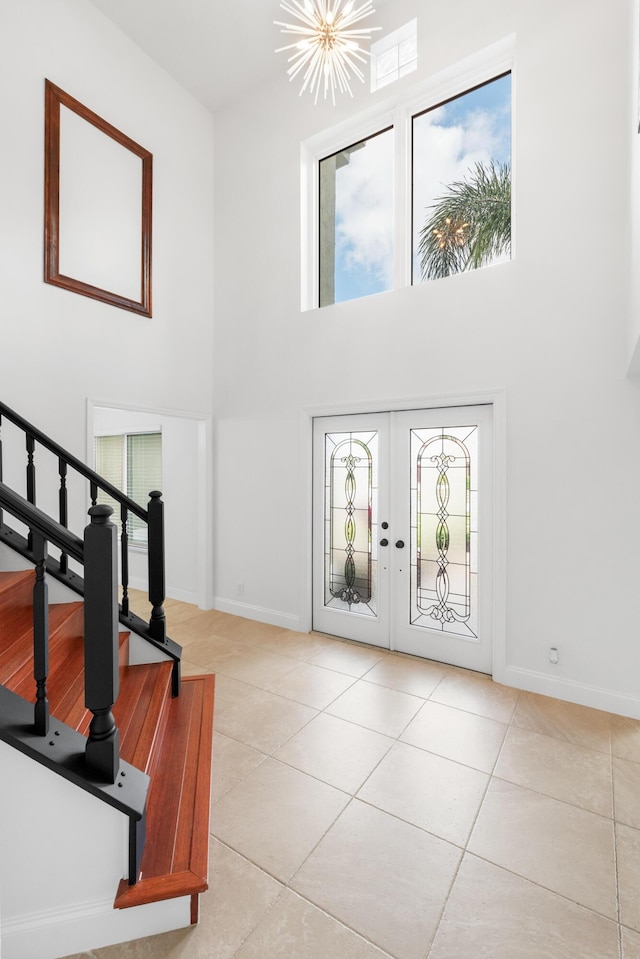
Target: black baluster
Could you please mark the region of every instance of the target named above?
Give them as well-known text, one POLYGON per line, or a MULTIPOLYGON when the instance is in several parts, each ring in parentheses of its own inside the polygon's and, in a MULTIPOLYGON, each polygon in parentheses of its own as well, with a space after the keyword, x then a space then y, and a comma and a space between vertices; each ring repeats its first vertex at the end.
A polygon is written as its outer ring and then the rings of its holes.
POLYGON ((27 464, 26 471, 26 480, 27 498, 28 502, 35 505, 36 499, 35 468, 34 458, 35 446, 35 439, 32 435, 27 433, 26 436, 27 464))
POLYGON ((117 572, 117 531, 110 519, 113 510, 104 504, 90 507, 91 523, 85 529, 84 542, 85 564, 84 620, 85 624, 85 705, 93 713, 86 748, 86 761, 93 771, 110 783, 115 782, 119 766, 119 736, 112 710, 119 691, 117 572))
POLYGON ((149 598, 152 608, 149 624, 149 630, 152 637, 163 642, 166 640, 166 619, 163 605, 165 598, 164 539, 164 519, 163 515, 164 505, 161 498, 162 494, 158 491, 153 491, 149 494, 150 498, 148 509, 148 566, 149 598))
MULTIPOLYGON (((59 475, 60 479, 59 502, 59 520, 61 525, 68 529, 68 494, 66 482, 67 476, 67 463, 61 456, 59 459, 59 475)), ((68 557, 63 551, 60 556, 60 572, 64 574, 68 572, 68 557)))
MULTIPOLYGON (((27 463, 26 470, 26 484, 27 498, 28 502, 35 505, 36 494, 35 471, 34 455, 35 447, 35 438, 31 434, 27 433, 26 438, 27 463)), ((27 546, 30 551, 33 547, 33 534, 30 528, 27 538, 27 546)))
POLYGON ((37 735, 46 736, 49 730, 49 705, 47 697, 47 680, 49 668, 48 630, 48 587, 45 575, 46 570, 47 544, 45 538, 36 531, 33 536, 33 556, 35 563, 35 578, 33 594, 33 638, 34 660, 34 676, 36 683, 36 701, 34 711, 34 727, 37 735))
POLYGON ((91 503, 94 507, 97 503, 98 492, 98 488, 96 483, 90 480, 90 493, 91 503))
POLYGON ((123 504, 121 504, 121 578, 123 591, 122 598, 122 611, 124 615, 129 615, 129 610, 128 583, 129 579, 128 548, 128 508, 123 504))

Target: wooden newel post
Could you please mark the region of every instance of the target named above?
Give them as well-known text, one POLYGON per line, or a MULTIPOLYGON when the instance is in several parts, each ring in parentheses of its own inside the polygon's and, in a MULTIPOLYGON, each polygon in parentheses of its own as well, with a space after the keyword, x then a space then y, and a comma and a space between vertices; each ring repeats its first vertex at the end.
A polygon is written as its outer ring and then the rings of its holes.
POLYGON ((149 598, 152 608, 149 624, 149 630, 152 638, 166 642, 166 620, 164 607, 165 593, 164 534, 164 505, 159 491, 153 491, 149 493, 150 499, 148 506, 148 566, 149 598))
POLYGON ((85 706, 93 713, 86 749, 86 763, 102 778, 111 783, 115 782, 119 766, 119 734, 112 711, 119 692, 117 564, 117 530, 110 520, 113 509, 105 505, 95 505, 88 510, 92 521, 85 529, 84 539, 85 573, 84 629, 85 669, 85 706))

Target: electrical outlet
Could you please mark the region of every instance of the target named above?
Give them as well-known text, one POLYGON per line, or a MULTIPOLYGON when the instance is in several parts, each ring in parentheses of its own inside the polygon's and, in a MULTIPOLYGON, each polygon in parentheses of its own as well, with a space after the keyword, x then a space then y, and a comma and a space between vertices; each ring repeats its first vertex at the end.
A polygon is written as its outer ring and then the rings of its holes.
POLYGON ((555 665, 559 664, 560 660, 560 647, 553 646, 549 648, 549 662, 555 665))

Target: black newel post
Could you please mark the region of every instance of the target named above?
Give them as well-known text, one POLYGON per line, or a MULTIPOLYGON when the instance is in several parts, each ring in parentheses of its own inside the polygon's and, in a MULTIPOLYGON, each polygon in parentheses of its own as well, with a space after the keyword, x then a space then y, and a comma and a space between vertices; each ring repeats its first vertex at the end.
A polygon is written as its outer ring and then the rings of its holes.
POLYGON ((149 494, 150 498, 148 509, 148 564, 149 598, 152 608, 149 626, 150 635, 155 639, 165 642, 166 638, 166 621, 163 603, 165 599, 164 540, 164 505, 161 498, 162 494, 158 491, 153 491, 149 494))
POLYGON ((47 681, 49 665, 49 655, 48 642, 49 638, 48 619, 48 587, 45 575, 46 570, 47 544, 43 536, 36 532, 33 536, 33 556, 35 563, 35 579, 33 593, 33 638, 34 660, 34 678, 36 682, 36 701, 34 709, 34 727, 36 735, 47 736, 49 729, 49 705, 47 697, 47 681))
POLYGON ((117 699, 119 688, 117 568, 117 530, 110 520, 113 510, 104 504, 90 507, 91 523, 85 529, 84 539, 85 571, 84 610, 85 639, 85 706, 93 713, 86 749, 86 762, 93 770, 109 782, 115 782, 119 765, 119 732, 115 724, 112 708, 117 699))

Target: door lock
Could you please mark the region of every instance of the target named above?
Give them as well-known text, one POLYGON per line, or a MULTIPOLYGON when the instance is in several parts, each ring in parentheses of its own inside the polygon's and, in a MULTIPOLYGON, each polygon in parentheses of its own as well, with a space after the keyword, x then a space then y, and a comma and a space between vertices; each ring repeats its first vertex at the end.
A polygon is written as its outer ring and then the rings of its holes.
POLYGON ((405 544, 403 540, 399 539, 400 540, 397 540, 395 544, 396 548, 400 549, 404 548, 405 544))
POLYGON ((387 547, 389 542, 387 538, 384 538, 380 540, 380 546, 387 547))

